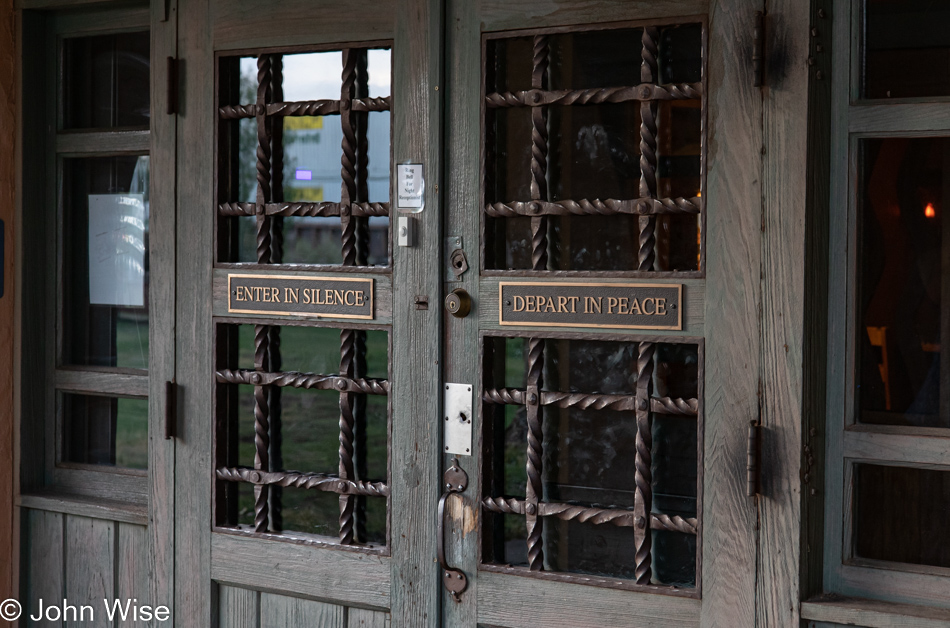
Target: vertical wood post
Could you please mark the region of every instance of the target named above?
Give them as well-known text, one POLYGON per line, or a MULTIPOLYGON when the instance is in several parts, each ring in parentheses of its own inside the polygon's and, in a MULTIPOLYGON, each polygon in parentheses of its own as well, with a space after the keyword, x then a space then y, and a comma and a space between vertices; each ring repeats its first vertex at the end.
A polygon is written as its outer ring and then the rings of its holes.
MULTIPOLYGON (((441 257, 441 161, 442 95, 444 91, 441 67, 443 0, 405 0, 397 4, 393 53, 393 158, 395 163, 423 163, 425 182, 424 211, 412 216, 417 222, 417 239, 415 247, 395 247, 393 254, 393 293, 392 444, 391 548, 393 559, 391 609, 393 626, 436 626, 440 624, 439 603, 441 588, 436 554, 436 514, 440 483, 440 368, 441 308, 440 279, 441 257), (415 295, 428 295, 429 309, 416 309, 415 295)), ((394 215, 398 215, 396 196, 391 194, 394 215)))
POLYGON ((0 5, 0 144, 5 150, 0 151, 0 220, 4 222, 2 256, 4 279, 4 290, 0 302, 0 479, 0 569, 0 599, 15 596, 16 566, 14 547, 15 525, 14 496, 16 492, 14 421, 13 403, 14 393, 14 268, 15 200, 14 196, 16 171, 14 162, 16 133, 15 71, 16 59, 15 23, 12 0, 1 0, 0 5))
POLYGON ((180 106, 176 134, 178 146, 188 147, 177 156, 177 171, 188 174, 177 181, 177 206, 191 210, 182 212, 176 224, 176 259, 178 276, 190 278, 178 285, 176 297, 176 345, 186 349, 176 354, 176 372, 181 388, 178 403, 181 416, 185 417, 179 428, 174 457, 175 533, 174 564, 176 581, 173 613, 175 626, 201 628, 216 625, 215 589, 211 577, 211 472, 213 396, 207 393, 213 385, 213 328, 209 288, 212 284, 214 227, 213 205, 208 201, 215 198, 214 160, 215 98, 215 63, 212 47, 211 3, 207 0, 178 0, 179 13, 188 17, 179 23, 178 51, 183 64, 180 106))
POLYGON ((800 192, 808 188, 808 122, 807 107, 809 89, 810 3, 781 0, 769 0, 766 4, 766 53, 767 75, 763 101, 762 226, 762 303, 760 376, 761 386, 761 423, 763 427, 761 480, 764 497, 759 497, 760 531, 756 592, 758 625, 798 625, 799 619, 800 582, 801 488, 804 322, 806 263, 806 196, 800 192), (773 67, 767 60, 782 59, 784 68, 773 67), (783 36, 775 32, 783 24, 783 36))

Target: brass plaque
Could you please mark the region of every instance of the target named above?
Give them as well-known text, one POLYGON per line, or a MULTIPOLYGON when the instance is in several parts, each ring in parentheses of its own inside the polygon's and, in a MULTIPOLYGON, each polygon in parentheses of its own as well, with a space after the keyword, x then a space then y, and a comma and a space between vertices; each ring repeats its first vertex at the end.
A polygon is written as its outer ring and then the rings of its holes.
POLYGON ((510 282, 499 282, 499 325, 506 325, 669 330, 682 330, 682 284, 510 282))
POLYGON ((228 311, 232 313, 263 314, 281 316, 299 316, 365 319, 374 320, 374 280, 370 278, 312 277, 277 275, 228 273, 228 311))

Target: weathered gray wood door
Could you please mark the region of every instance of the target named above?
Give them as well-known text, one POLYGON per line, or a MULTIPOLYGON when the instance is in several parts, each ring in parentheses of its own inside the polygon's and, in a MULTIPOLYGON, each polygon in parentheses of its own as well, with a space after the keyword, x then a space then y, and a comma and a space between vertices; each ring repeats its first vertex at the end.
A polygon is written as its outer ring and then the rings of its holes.
MULTIPOLYGON (((755 626, 756 500, 746 494, 747 429, 758 417, 761 92, 754 85, 751 59, 754 7, 742 2, 472 2, 448 1, 446 17, 446 201, 444 295, 461 288, 472 297, 471 315, 445 317, 444 382, 473 385, 473 454, 455 450, 470 483, 464 491, 446 498, 447 579, 458 589, 458 569, 468 585, 457 597, 443 592, 443 626, 755 626), (677 304, 659 307, 660 296, 683 290, 677 304), (452 248, 463 250, 468 269, 458 274, 459 257, 452 248)), ((443 422, 458 422, 454 405, 445 404, 443 422)), ((453 455, 443 453, 443 470, 453 465, 453 455)))
POLYGON ((175 623, 181 626, 457 626, 754 625, 757 502, 746 494, 746 437, 757 416, 761 105, 748 57, 754 14, 738 1, 562 2, 429 1, 317 3, 307 0, 179 0, 177 380, 180 384, 174 489, 175 623))

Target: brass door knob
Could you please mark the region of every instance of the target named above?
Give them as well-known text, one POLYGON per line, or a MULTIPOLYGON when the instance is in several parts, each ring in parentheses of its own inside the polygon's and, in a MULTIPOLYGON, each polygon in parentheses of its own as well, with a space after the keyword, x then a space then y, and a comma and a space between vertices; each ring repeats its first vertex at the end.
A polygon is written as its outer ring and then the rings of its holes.
POLYGON ((471 312, 471 296, 463 289, 459 288, 454 290, 445 297, 444 304, 446 309, 449 313, 458 318, 464 318, 471 312))

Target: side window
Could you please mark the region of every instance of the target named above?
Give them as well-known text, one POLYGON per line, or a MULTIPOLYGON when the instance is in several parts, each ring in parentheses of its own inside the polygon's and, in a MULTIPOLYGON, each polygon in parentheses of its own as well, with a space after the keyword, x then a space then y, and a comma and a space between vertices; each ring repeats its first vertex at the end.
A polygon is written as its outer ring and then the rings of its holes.
POLYGON ((48 19, 45 176, 48 186, 43 214, 45 228, 47 299, 45 310, 46 355, 44 484, 56 490, 99 497, 106 491, 113 499, 145 503, 148 464, 150 261, 149 223, 150 73, 150 40, 145 9, 135 27, 125 14, 121 32, 109 32, 108 19, 92 33, 86 21, 65 13, 48 19))
MULTIPOLYGON (((950 171, 950 133, 934 102, 945 102, 950 94, 948 67, 950 40, 945 30, 933 27, 950 16, 945 6, 921 0, 863 0, 838 9, 835 20, 849 25, 861 45, 848 63, 838 63, 834 86, 838 126, 833 141, 834 170, 832 179, 829 365, 825 588, 830 592, 902 603, 924 603, 946 607, 945 592, 950 581, 950 467, 950 280, 950 171)), ((838 51, 835 62, 848 60, 848 55, 838 51)))

